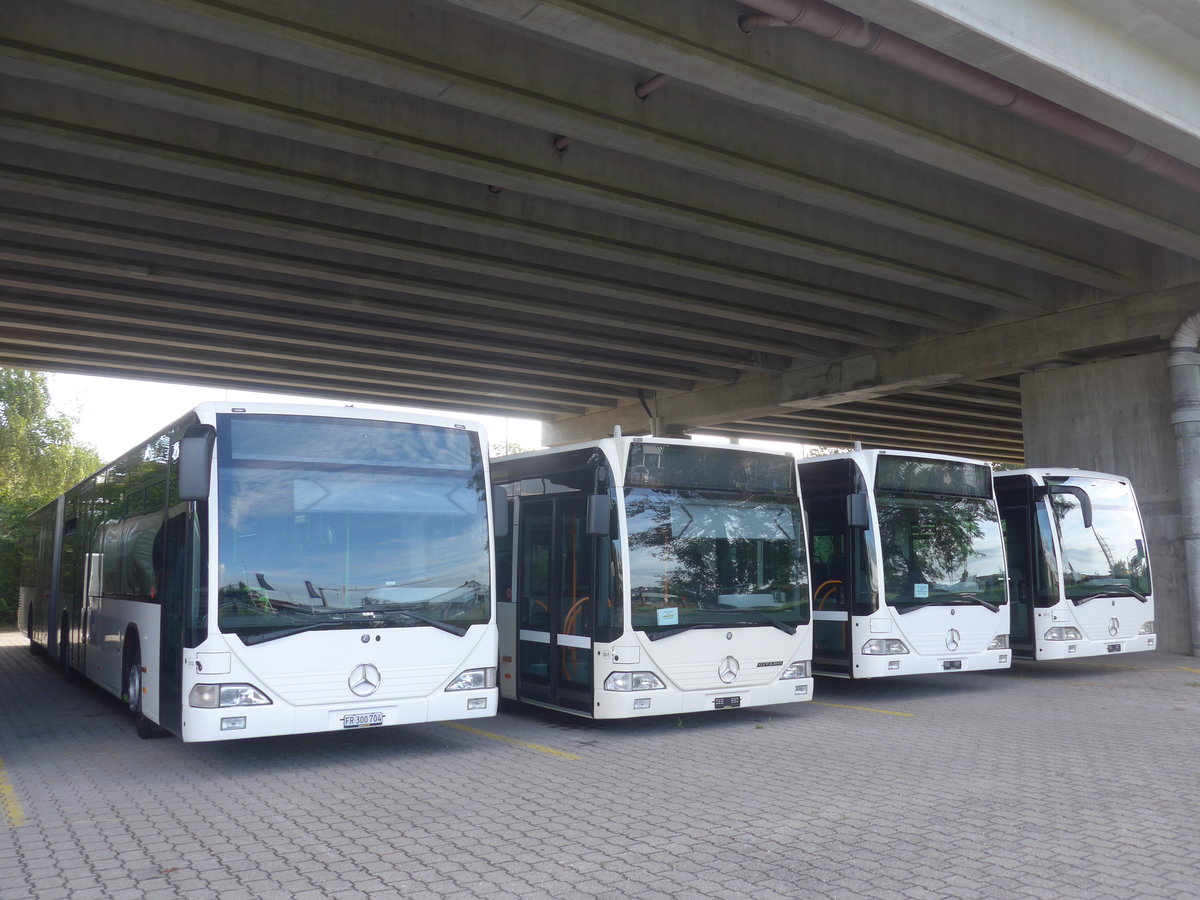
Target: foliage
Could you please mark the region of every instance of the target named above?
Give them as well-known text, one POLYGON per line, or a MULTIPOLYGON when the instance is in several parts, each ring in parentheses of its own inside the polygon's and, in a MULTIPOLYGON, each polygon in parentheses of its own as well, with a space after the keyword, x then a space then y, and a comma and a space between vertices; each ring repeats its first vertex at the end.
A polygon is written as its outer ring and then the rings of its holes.
POLYGON ((98 468, 101 462, 94 448, 76 443, 72 418, 51 413, 48 385, 45 374, 13 369, 0 369, 0 625, 9 624, 14 619, 20 579, 20 548, 25 535, 28 515, 98 468))
POLYGON ((535 448, 526 447, 520 443, 515 441, 509 441, 497 440, 491 442, 489 447, 490 451, 490 457, 493 458, 520 453, 527 452, 535 448))

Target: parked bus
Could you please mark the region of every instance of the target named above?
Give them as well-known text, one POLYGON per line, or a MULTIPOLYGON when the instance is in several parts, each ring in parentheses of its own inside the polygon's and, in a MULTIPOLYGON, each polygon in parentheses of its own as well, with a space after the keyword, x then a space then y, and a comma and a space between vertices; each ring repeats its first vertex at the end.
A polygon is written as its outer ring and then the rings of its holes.
POLYGON ((493 479, 507 491, 512 526, 497 548, 501 696, 597 719, 657 715, 809 700, 812 691, 810 599, 802 520, 792 455, 675 439, 617 437, 493 460, 493 479))
POLYGON ((1002 668, 1010 666, 1005 561, 990 469, 985 463, 947 456, 873 449, 799 460, 798 468, 807 519, 814 602, 814 671, 818 674, 855 678, 1002 668))
POLYGON ((23 569, 20 625, 35 650, 46 650, 68 676, 81 674, 127 702, 142 737, 166 730, 190 742, 338 730, 493 715, 497 707, 495 630, 486 438, 478 425, 423 416, 333 407, 207 402, 61 496, 34 516, 23 569))
POLYGON ((1013 587, 1011 634, 1013 654, 1021 659, 1060 659, 1154 649, 1156 645, 1154 605, 1146 539, 1137 503, 1130 480, 1120 476, 1062 468, 1039 468, 997 473, 994 481, 1005 532, 1010 577, 1013 587))

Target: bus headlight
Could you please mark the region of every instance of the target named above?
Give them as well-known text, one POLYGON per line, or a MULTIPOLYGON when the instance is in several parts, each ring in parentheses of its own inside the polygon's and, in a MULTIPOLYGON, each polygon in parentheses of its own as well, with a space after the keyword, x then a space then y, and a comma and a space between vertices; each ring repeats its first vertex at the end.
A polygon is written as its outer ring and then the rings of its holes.
POLYGON ((445 691, 471 690, 491 688, 496 687, 496 667, 465 670, 457 674, 446 687, 445 691))
POLYGON ((1152 620, 1144 623, 1139 630, 1139 635, 1154 634, 1155 632, 1155 622, 1152 620))
POLYGON ((784 680, 807 678, 811 676, 811 662, 807 660, 794 662, 785 669, 778 678, 784 680))
POLYGON ((1054 626, 1047 630, 1044 636, 1044 640, 1057 641, 1061 641, 1082 640, 1081 634, 1079 630, 1072 626, 1054 626))
POLYGON ((989 645, 987 649, 990 650, 994 650, 1009 649, 1009 634, 1002 634, 996 636, 989 645))
POLYGON ((605 690, 623 692, 665 689, 665 685, 659 677, 652 672, 642 671, 638 672, 613 672, 606 679, 603 686, 605 690))
POLYGON ((873 639, 868 641, 863 645, 862 653, 868 655, 891 655, 908 654, 909 650, 901 640, 895 639, 873 639))
POLYGON ((271 705, 272 701, 259 689, 249 684, 195 684, 189 692, 189 706, 197 708, 219 708, 248 706, 271 705))

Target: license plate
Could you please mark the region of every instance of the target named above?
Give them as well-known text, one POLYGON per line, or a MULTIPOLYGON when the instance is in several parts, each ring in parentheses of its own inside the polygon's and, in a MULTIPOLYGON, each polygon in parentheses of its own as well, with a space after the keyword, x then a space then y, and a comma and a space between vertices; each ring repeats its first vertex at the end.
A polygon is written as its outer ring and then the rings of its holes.
POLYGON ((952 670, 961 670, 962 666, 962 661, 958 660, 943 661, 943 670, 947 671, 952 670))
POLYGON ((347 713, 342 719, 343 727, 347 729, 369 727, 382 725, 384 721, 384 712, 347 713))
POLYGON ((715 698, 714 703, 714 709, 735 708, 740 707, 741 700, 740 696, 715 698))
POLYGON ((1113 653, 1114 652, 1121 652, 1121 644, 1117 644, 1111 644, 1107 645, 1107 652, 1113 653))

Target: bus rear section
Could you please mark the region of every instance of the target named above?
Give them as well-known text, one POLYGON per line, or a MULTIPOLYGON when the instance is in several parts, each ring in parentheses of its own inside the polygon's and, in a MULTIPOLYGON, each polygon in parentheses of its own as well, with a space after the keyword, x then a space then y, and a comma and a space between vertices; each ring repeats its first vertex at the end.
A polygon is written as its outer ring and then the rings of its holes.
POLYGON ((797 461, 808 526, 809 556, 813 579, 814 669, 817 674, 855 678, 1007 668, 1010 664, 1006 578, 1000 526, 987 464, 948 456, 876 450, 855 451, 797 461))
POLYGON ((205 404, 63 496, 57 545, 45 571, 30 578, 31 594, 49 585, 47 602, 35 608, 31 640, 46 634, 67 673, 80 673, 125 700, 143 737, 162 729, 195 741, 330 731, 492 715, 496 712, 494 610, 486 442, 480 429, 470 424, 382 411, 263 404, 205 404))
POLYGON ((810 596, 804 553, 803 522, 790 455, 666 439, 614 437, 578 446, 493 460, 493 476, 508 495, 513 524, 498 548, 498 619, 501 634, 500 683, 502 696, 593 718, 618 718, 728 709, 809 700, 812 691, 810 596))
POLYGON ((1012 589, 1012 651, 1020 658, 1040 660, 1097 656, 1156 649, 1155 617, 1148 548, 1133 487, 1128 479, 1116 475, 1063 468, 1041 468, 998 473, 994 481, 1003 519, 1012 589))

